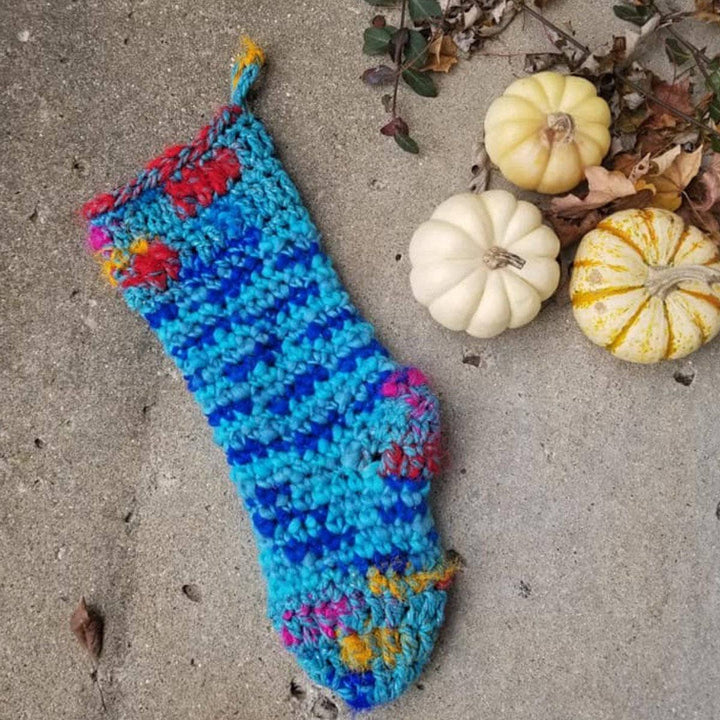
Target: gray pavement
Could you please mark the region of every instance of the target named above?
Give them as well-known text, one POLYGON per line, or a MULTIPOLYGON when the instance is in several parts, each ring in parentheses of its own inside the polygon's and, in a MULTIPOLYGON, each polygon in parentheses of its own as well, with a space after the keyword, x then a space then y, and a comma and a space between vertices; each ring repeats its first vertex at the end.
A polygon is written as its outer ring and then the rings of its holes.
MULTIPOLYGON (((384 117, 377 91, 362 86, 361 31, 374 11, 360 0, 317 1, 6 0, 0 8, 1 48, 0 417, 0 719, 116 719, 279 720, 350 717, 328 694, 311 687, 270 630, 249 522, 228 481, 224 458, 178 374, 144 324, 106 286, 82 248, 83 232, 76 210, 86 198, 121 181, 166 145, 188 138, 226 97, 228 64, 239 31, 247 30, 266 48, 270 61, 256 104, 325 237, 325 244, 354 299, 397 358, 425 369, 441 397, 450 459, 434 490, 434 508, 447 545, 467 562, 449 601, 447 624, 422 680, 395 704, 369 714, 375 720, 580 720, 720 718, 720 368, 720 340, 684 361, 643 368, 620 362, 583 339, 564 300, 551 303, 531 325, 487 342, 442 330, 410 296, 407 245, 413 229, 445 197, 466 187, 471 150, 489 102, 522 70, 521 52, 548 49, 543 31, 520 20, 488 50, 510 56, 475 57, 441 80, 441 95, 433 101, 402 94, 401 108, 424 152, 407 157, 376 132, 384 117), (68 630, 68 617, 81 594, 106 616, 105 646, 97 673, 105 710, 88 660, 68 630), (689 387, 673 379, 678 370, 695 374, 689 387), (182 592, 185 584, 197 585, 198 603, 182 592), (477 366, 462 362, 465 353, 477 355, 477 366)), ((547 11, 591 43, 625 27, 612 17, 609 2, 556 0, 547 11)))

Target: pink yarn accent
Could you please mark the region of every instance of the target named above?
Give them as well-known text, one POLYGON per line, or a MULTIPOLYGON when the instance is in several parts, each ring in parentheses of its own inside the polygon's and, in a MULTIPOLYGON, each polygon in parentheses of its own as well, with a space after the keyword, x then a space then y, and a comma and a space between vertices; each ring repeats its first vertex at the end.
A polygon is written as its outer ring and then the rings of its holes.
MULTIPOLYGON (((291 622, 295 617, 303 618, 301 626, 302 638, 298 638, 290 632, 287 626, 283 626, 280 632, 281 638, 286 647, 290 647, 306 643, 311 644, 317 642, 320 633, 331 639, 335 639, 335 626, 346 629, 339 617, 353 613, 350 598, 344 596, 336 601, 328 601, 322 602, 315 606, 304 604, 296 611, 288 609, 283 612, 282 617, 285 622, 291 622)), ((364 601, 361 596, 356 601, 356 605, 364 601)))
POLYGON ((335 639, 335 634, 333 630, 330 626, 319 623, 319 627, 325 636, 331 639, 335 639))
POLYGON ((293 635, 287 628, 288 627, 283 627, 280 633, 282 641, 286 647, 290 647, 301 644, 301 640, 293 635))
POLYGON ((408 394, 409 388, 427 384, 427 378, 419 369, 412 367, 405 370, 395 371, 381 387, 380 394, 384 397, 397 397, 401 395, 408 394))
POLYGON ((400 389, 397 384, 395 379, 391 377, 382 385, 380 393, 384 397, 396 397, 400 394, 400 389))
POLYGON ((336 621, 341 616, 351 613, 352 611, 349 605, 349 599, 346 595, 335 601, 328 601, 322 602, 314 607, 304 604, 296 611, 290 610, 285 610, 282 616, 285 621, 289 621, 296 616, 305 618, 311 615, 318 617, 322 617, 329 621, 336 621))
POLYGON ((411 416, 416 419, 421 418, 428 412, 432 411, 432 403, 425 398, 417 395, 408 395, 405 399, 407 403, 414 408, 411 413, 411 416))
POLYGON ((87 244, 89 249, 93 252, 98 252, 111 243, 111 239, 100 227, 91 224, 90 227, 87 238, 87 244))
POLYGON ((350 610, 348 606, 348 598, 343 596, 340 600, 327 602, 318 607, 317 612, 328 620, 337 620, 342 615, 348 614, 350 610))

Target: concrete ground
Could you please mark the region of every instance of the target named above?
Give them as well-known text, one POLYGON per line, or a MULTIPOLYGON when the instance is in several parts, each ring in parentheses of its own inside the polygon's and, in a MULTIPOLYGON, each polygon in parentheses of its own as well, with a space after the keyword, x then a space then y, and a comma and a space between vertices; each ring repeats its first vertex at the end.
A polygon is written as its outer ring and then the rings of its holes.
MULTIPOLYGON (((229 57, 241 29, 263 44, 271 60, 256 104, 325 236, 325 244, 354 299, 398 359, 425 368, 442 399, 450 462, 434 490, 434 506, 445 542, 467 561, 450 599, 446 626, 422 680, 395 704, 367 715, 375 719, 601 720, 720 717, 720 403, 720 340, 685 361, 641 368, 617 360, 584 340, 565 301, 552 302, 529 327, 483 342, 441 329, 410 296, 407 245, 414 226, 443 198, 466 187, 471 150, 488 103, 522 70, 521 51, 544 51, 548 41, 536 23, 519 21, 489 50, 506 56, 475 57, 441 80, 441 95, 433 101, 402 93, 401 107, 424 151, 418 158, 403 154, 376 132, 384 117, 378 94, 357 80, 368 61, 360 54, 361 34, 374 10, 362 1, 195 0, 6 0, 0 9, 2 98, 0 268, 0 716, 1 720, 96 719, 279 720, 350 717, 332 698, 310 686, 269 628, 250 526, 228 480, 224 458, 180 377, 144 324, 107 288, 83 250, 83 231, 75 211, 86 198, 117 183, 166 145, 188 138, 226 96, 229 57), (68 629, 68 617, 81 594, 106 617, 105 644, 97 674, 68 629), (674 380, 677 370, 695 376, 689 387, 674 380)), ((623 28, 606 2, 555 0, 547 11, 592 44, 623 28)))

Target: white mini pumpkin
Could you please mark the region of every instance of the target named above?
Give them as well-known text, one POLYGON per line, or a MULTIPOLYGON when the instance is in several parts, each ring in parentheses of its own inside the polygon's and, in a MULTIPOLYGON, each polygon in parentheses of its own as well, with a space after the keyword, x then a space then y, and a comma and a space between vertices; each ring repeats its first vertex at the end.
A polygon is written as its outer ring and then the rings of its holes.
POLYGON ((502 96, 493 101, 485 117, 485 144, 489 156, 508 180, 521 188, 552 194, 569 191, 583 179, 585 168, 599 164, 609 149, 611 141, 609 130, 611 115, 607 103, 599 97, 593 84, 583 78, 547 71, 516 80, 507 88, 502 96))
POLYGON ((495 336, 508 328, 517 328, 531 321, 540 310, 541 302, 551 296, 558 286, 560 271, 556 259, 561 245, 554 231, 542 223, 541 213, 534 205, 517 199, 507 191, 492 190, 479 194, 464 193, 453 196, 437 207, 430 219, 417 228, 410 242, 411 284, 414 297, 428 308, 433 318, 447 328, 483 338, 495 336))
POLYGON ((676 214, 660 209, 623 210, 605 219, 582 239, 575 258, 570 286, 571 299, 575 317, 582 330, 593 342, 606 348, 619 358, 638 363, 653 363, 663 359, 675 359, 687 356, 720 332, 720 254, 716 245, 696 227, 689 226, 676 214))

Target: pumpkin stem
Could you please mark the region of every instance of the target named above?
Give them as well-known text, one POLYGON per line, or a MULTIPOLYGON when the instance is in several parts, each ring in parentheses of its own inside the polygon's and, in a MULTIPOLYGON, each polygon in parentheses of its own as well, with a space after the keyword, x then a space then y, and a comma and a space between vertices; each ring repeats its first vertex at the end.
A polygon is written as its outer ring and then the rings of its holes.
POLYGON ((720 269, 708 267, 703 265, 682 265, 673 267, 665 266, 650 267, 645 286, 649 293, 663 299, 680 284, 684 282, 699 282, 707 284, 720 283, 720 269))
POLYGON ((575 132, 575 124, 571 115, 563 112, 551 113, 547 115, 547 126, 543 134, 546 140, 549 145, 570 143, 574 140, 575 132))
POLYGON ((490 269, 498 269, 510 265, 518 269, 522 269, 526 262, 523 258, 501 247, 495 246, 487 250, 483 256, 483 260, 490 269))

